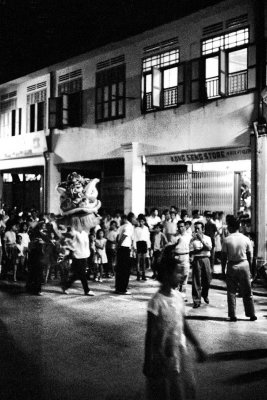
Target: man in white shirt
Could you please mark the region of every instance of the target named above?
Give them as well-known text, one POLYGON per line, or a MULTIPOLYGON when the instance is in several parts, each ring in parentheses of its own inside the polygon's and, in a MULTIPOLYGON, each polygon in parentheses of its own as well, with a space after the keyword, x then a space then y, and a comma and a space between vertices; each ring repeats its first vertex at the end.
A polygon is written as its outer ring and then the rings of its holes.
POLYGON ((130 251, 132 246, 133 238, 133 234, 134 228, 132 224, 128 219, 126 215, 121 216, 121 225, 118 230, 118 236, 117 259, 116 273, 115 286, 115 294, 131 294, 127 289, 129 281, 131 269, 130 256, 130 251))
POLYGON ((209 304, 208 294, 212 277, 210 262, 210 252, 212 248, 211 237, 204 235, 204 224, 199 221, 195 223, 193 237, 190 245, 193 256, 194 257, 192 265, 192 286, 193 308, 197 308, 200 307, 201 301, 202 296, 205 302, 205 303, 209 304))
POLYGON ((251 242, 249 238, 239 232, 239 222, 232 215, 227 221, 227 223, 230 234, 229 236, 225 238, 222 247, 222 269, 225 270, 226 263, 228 259, 226 276, 227 290, 228 312, 229 320, 234 322, 237 321, 236 314, 236 293, 239 287, 242 297, 246 316, 250 318, 251 322, 257 320, 255 313, 253 297, 251 287, 250 277, 251 278, 250 268, 252 259, 251 260, 252 251, 253 251, 251 242))

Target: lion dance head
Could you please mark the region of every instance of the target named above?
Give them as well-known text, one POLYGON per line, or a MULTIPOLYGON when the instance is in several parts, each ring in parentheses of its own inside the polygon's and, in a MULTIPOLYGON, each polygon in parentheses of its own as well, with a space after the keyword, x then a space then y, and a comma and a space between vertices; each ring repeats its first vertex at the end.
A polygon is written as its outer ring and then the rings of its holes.
POLYGON ((76 172, 73 172, 67 176, 67 180, 58 184, 56 189, 60 194, 60 205, 62 222, 66 225, 69 225, 80 231, 84 230, 89 232, 91 228, 95 227, 99 222, 98 210, 101 206, 101 202, 97 199, 98 193, 96 185, 100 180, 96 178, 92 179, 85 178, 76 172))

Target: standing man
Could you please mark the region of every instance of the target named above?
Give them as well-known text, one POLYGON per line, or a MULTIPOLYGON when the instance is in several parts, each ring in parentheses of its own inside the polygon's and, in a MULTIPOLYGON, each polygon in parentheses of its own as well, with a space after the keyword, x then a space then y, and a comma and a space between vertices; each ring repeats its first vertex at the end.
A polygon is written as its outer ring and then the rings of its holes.
POLYGON ((233 216, 229 217, 227 222, 230 235, 224 239, 222 247, 222 269, 225 270, 226 263, 228 259, 226 276, 227 290, 228 310, 228 314, 230 321, 235 322, 237 321, 236 314, 236 293, 239 286, 242 297, 246 316, 250 318, 251 322, 257 320, 255 313, 253 297, 251 288, 251 284, 250 277, 251 279, 250 269, 252 258, 252 247, 250 239, 241 233, 239 231, 239 221, 233 216))
MULTIPOLYGON (((127 289, 129 281, 131 269, 130 257, 130 253, 132 245, 133 239, 134 228, 132 224, 128 219, 126 215, 122 215, 121 220, 121 226, 119 227, 118 234, 117 260, 116 272, 115 285, 115 294, 131 294, 127 289)), ((129 220, 131 217, 129 215, 129 220)))
POLYGON ((212 219, 212 213, 209 211, 205 211, 207 212, 203 215, 206 217, 205 232, 205 234, 211 238, 212 247, 211 252, 210 263, 211 267, 211 271, 214 272, 215 251, 215 237, 217 233, 217 229, 216 225, 212 219))
POLYGON ((192 271, 192 286, 193 308, 197 308, 200 307, 201 301, 202 296, 205 302, 205 303, 209 304, 208 294, 212 277, 210 263, 210 252, 212 248, 211 240, 209 236, 204 235, 204 224, 198 220, 194 225, 194 230, 193 237, 191 241, 191 248, 193 256, 192 271))

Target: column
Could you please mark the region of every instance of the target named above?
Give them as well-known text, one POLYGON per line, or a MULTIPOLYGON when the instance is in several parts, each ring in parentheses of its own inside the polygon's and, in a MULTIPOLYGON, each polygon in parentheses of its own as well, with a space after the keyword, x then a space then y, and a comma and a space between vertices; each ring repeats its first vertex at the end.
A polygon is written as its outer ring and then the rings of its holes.
POLYGON ((2 208, 3 200, 3 175, 4 174, 0 173, 0 209, 2 208))
POLYGON ((265 263, 267 260, 267 251, 266 247, 267 241, 267 198, 266 200, 267 187, 267 135, 266 134, 258 136, 257 155, 257 185, 256 183, 257 191, 257 205, 256 203, 257 211, 257 218, 256 222, 258 226, 258 259, 264 260, 265 263))
POLYGON ((138 154, 138 142, 134 142, 121 145, 124 153, 124 211, 127 215, 131 210, 136 216, 140 213, 144 213, 145 207, 145 173, 144 156, 138 154))
POLYGON ((46 212, 51 213, 51 212, 57 214, 60 212, 59 201, 59 194, 56 189, 57 184, 61 181, 61 176, 59 171, 55 163, 55 159, 56 157, 54 153, 50 152, 46 152, 45 155, 46 162, 45 173, 45 202, 46 206, 45 208, 46 212))

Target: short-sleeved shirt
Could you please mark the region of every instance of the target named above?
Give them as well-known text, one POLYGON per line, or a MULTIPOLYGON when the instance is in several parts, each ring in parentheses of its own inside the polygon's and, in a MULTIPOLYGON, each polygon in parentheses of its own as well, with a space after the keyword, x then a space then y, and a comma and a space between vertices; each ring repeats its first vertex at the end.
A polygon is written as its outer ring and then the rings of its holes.
POLYGON ((16 233, 13 231, 6 231, 4 235, 4 240, 6 244, 7 245, 15 245, 16 243, 16 233))
POLYGON ((184 332, 184 318, 185 312, 183 299, 180 293, 173 289, 170 296, 163 295, 160 290, 150 299, 148 306, 148 311, 152 313, 156 318, 156 326, 152 333, 152 360, 154 360, 155 368, 161 364, 167 365, 169 370, 180 372, 181 370, 181 364, 182 360, 181 353, 186 347, 186 342, 184 332))
POLYGON ((252 254, 253 250, 252 245, 250 239, 241 233, 237 232, 235 232, 226 237, 223 242, 222 248, 222 252, 227 253, 227 255, 228 261, 233 262, 239 262, 245 260, 247 260, 247 252, 250 252, 252 254))
POLYGON ((126 237, 121 244, 121 247, 126 247, 131 248, 133 237, 133 233, 134 229, 133 225, 129 222, 127 222, 119 227, 118 234, 119 240, 124 234, 126 237))

